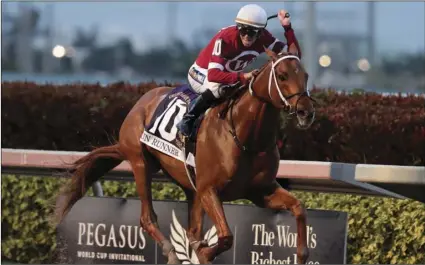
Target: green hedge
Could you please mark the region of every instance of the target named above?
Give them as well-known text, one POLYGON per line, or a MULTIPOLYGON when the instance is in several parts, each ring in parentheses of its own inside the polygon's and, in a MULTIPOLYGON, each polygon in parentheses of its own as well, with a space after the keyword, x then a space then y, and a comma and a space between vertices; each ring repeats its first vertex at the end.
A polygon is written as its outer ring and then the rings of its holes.
MULTIPOLYGON (((318 89, 311 92, 319 102, 316 121, 309 130, 301 131, 291 126, 282 126, 280 133, 285 142, 280 149, 281 159, 337 162, 425 166, 425 97, 384 96, 372 93, 340 94, 328 90, 318 89)), ((2 82, 2 148, 14 148, 71 151, 90 151, 92 146, 110 145, 112 139, 118 139, 118 132, 123 121, 129 111, 142 94, 162 84, 144 83, 133 85, 122 83, 111 84, 104 87, 97 84, 38 85, 33 83, 19 82, 2 82)))
MULTIPOLYGON (((349 213, 348 257, 346 262, 351 263, 392 264, 397 263, 412 264, 425 263, 425 205, 417 202, 385 198, 335 194, 322 194, 303 192, 293 192, 305 203, 308 208, 345 211, 349 213)), ((23 263, 54 263, 56 246, 54 231, 48 224, 48 217, 51 212, 48 206, 48 201, 58 189, 60 184, 64 179, 60 180, 52 178, 21 177, 2 175, 2 258, 17 261, 23 263)), ((121 182, 103 181, 105 196, 130 197, 137 197, 134 182, 121 182)), ((184 192, 172 184, 155 183, 153 187, 153 199, 170 199, 185 200, 184 192)), ((91 189, 87 195, 92 195, 91 189)))
MULTIPOLYGON (((310 130, 300 131, 284 124, 280 130, 284 143, 280 149, 281 159, 405 165, 425 166, 425 98, 393 96, 387 97, 372 93, 338 94, 332 91, 316 90, 311 92, 320 102, 315 123, 310 130)), ((99 85, 75 84, 56 86, 48 84, 42 85, 25 82, 2 82, 2 148, 43 149, 69 151, 89 151, 91 147, 110 144, 111 139, 117 138, 120 125, 130 109, 141 95, 160 84, 146 83, 135 85, 116 83, 104 87, 99 85)), ((425 205, 417 202, 384 198, 347 195, 294 192, 309 208, 347 211, 349 215, 348 263, 425 263, 425 205)), ((24 263, 50 263, 54 261, 55 245, 54 231, 48 225, 47 218, 51 212, 47 202, 59 188, 60 181, 56 179, 29 177, 19 179, 13 176, 2 176, 2 258, 13 260, 24 263)), ((137 197, 134 183, 103 182, 105 195, 117 197, 137 197)), ((184 193, 174 185, 156 183, 153 187, 154 199, 185 199, 184 193)))

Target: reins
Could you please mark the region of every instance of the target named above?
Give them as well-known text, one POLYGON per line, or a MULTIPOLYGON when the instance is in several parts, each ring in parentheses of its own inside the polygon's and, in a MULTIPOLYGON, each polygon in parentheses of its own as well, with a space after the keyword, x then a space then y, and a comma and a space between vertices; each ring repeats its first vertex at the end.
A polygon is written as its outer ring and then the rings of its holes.
MULTIPOLYGON (((271 90, 272 82, 272 78, 274 79, 274 83, 280 97, 289 113, 290 116, 296 114, 296 111, 299 100, 304 96, 315 102, 316 101, 312 98, 307 90, 303 92, 295 93, 285 97, 280 90, 276 77, 275 68, 278 63, 286 59, 296 59, 299 61, 298 57, 294 55, 285 55, 278 58, 275 62, 271 62, 271 67, 270 72, 268 85, 269 97, 272 101, 271 90), (295 111, 291 111, 292 107, 287 101, 296 96, 299 96, 296 102, 295 107, 295 111)), ((220 118, 224 119, 225 114, 229 109, 230 119, 229 121, 231 128, 229 131, 233 138, 236 144, 240 150, 246 153, 253 154, 257 154, 261 152, 257 150, 252 150, 245 145, 242 144, 237 135, 235 126, 233 118, 233 108, 236 103, 242 96, 234 98, 232 97, 235 95, 247 86, 240 86, 233 94, 229 96, 229 100, 226 107, 219 116, 220 118)), ((259 71, 250 81, 248 85, 248 91, 250 95, 259 100, 263 104, 271 104, 267 100, 259 96, 254 90, 253 85, 256 79, 270 64, 269 62, 262 67, 259 71)), ((277 145, 273 143, 260 153, 267 153, 277 145)), ((257 109, 260 111, 261 108, 257 109)))

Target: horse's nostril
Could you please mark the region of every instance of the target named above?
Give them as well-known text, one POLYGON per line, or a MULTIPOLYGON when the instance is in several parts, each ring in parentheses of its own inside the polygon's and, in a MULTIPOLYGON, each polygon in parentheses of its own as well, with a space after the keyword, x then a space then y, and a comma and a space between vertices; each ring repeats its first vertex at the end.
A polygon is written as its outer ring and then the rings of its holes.
POLYGON ((304 110, 298 110, 297 113, 297 115, 301 117, 305 117, 309 114, 308 111, 304 110))

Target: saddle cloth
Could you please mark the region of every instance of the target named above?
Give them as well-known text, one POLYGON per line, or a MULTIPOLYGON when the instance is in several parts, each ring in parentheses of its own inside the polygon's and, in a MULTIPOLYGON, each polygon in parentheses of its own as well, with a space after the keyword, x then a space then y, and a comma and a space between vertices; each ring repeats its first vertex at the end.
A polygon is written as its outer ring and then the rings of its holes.
POLYGON ((170 91, 159 104, 155 111, 152 119, 149 125, 145 129, 140 139, 141 142, 163 153, 182 161, 195 168, 194 150, 186 150, 186 158, 182 152, 183 142, 179 136, 177 127, 176 126, 182 119, 184 114, 187 112, 190 102, 194 100, 198 95, 190 88, 188 84, 184 84, 177 87, 170 91))

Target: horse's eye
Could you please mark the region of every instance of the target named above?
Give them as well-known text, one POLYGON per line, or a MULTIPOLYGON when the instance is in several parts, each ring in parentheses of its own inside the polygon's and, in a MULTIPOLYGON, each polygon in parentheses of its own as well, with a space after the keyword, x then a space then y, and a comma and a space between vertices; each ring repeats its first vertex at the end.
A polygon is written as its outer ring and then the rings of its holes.
POLYGON ((288 74, 286 73, 282 73, 278 75, 278 77, 280 81, 284 81, 288 79, 288 74))

